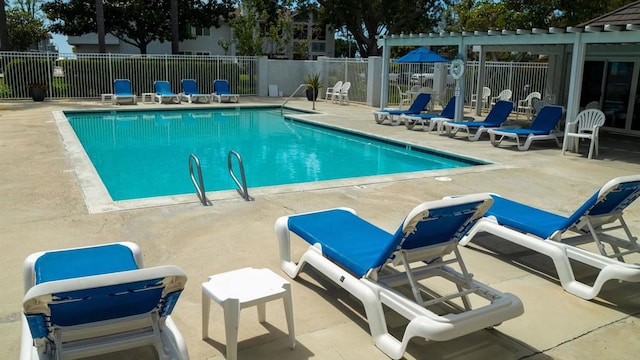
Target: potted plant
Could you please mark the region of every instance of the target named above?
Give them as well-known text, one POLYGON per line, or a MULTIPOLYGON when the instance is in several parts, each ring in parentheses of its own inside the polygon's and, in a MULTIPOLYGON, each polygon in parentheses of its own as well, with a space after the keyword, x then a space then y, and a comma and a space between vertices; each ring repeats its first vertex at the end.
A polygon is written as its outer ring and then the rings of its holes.
POLYGON ((31 83, 29 84, 28 85, 29 91, 29 95, 32 97, 33 101, 38 101, 36 102, 44 101, 45 97, 46 97, 47 85, 43 83, 31 83))
POLYGON ((308 100, 313 102, 313 110, 315 110, 315 101, 318 96, 319 90, 321 87, 320 73, 313 73, 307 75, 305 82, 307 86, 306 95, 308 100))

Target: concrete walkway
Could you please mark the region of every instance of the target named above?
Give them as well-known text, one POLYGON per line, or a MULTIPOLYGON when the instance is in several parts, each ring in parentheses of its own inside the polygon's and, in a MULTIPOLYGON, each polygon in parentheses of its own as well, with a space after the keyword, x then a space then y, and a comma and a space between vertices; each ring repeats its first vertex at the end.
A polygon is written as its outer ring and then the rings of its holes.
MULTIPOLYGON (((173 315, 187 342, 191 359, 224 359, 225 341, 221 308, 213 306, 209 340, 201 340, 201 283, 210 275, 246 266, 270 268, 280 275, 278 252, 273 226, 278 216, 344 205, 356 209, 362 217, 387 230, 394 231, 407 213, 420 202, 455 194, 494 192, 558 213, 570 214, 603 184, 614 177, 640 173, 640 147, 634 138, 604 136, 600 149, 600 156, 589 161, 583 153, 563 156, 553 142, 536 144, 527 152, 492 147, 486 138, 474 143, 375 123, 369 107, 353 104, 345 106, 316 102, 317 114, 304 116, 308 119, 489 161, 494 165, 472 168, 349 180, 251 191, 254 202, 246 202, 236 196, 214 195, 214 206, 202 207, 194 196, 175 205, 153 205, 148 207, 90 214, 80 187, 80 179, 64 147, 51 113, 58 110, 103 108, 99 102, 68 101, 36 103, 30 102, 0 102, 0 235, 2 242, 0 284, 3 289, 0 305, 0 359, 15 359, 19 354, 22 289, 22 262, 28 254, 38 251, 127 240, 140 244, 147 266, 173 264, 184 268, 190 279, 173 315), (452 181, 437 181, 446 176, 452 181)), ((549 260, 522 249, 515 249, 497 238, 485 237, 480 243, 461 250, 467 264, 475 279, 522 298, 526 313, 491 330, 485 330, 448 342, 413 341, 405 355, 409 359, 636 359, 640 353, 640 284, 609 283, 600 297, 588 302, 562 291, 549 260)), ((267 324, 259 324, 254 308, 242 311, 239 334, 239 358, 244 359, 387 359, 372 343, 360 303, 309 268, 292 283, 297 349, 288 349, 284 313, 280 303, 267 304, 267 324)), ((640 206, 635 202, 625 214, 634 234, 640 234, 640 206)), ((241 104, 281 103, 282 99, 242 97, 241 104)), ((295 99, 289 105, 311 110, 311 102, 295 99)), ((119 359, 138 359, 143 352, 118 355, 119 359)), ((299 254, 306 246, 296 243, 293 252, 299 254)), ((150 108, 154 106, 139 104, 136 108, 150 108)))

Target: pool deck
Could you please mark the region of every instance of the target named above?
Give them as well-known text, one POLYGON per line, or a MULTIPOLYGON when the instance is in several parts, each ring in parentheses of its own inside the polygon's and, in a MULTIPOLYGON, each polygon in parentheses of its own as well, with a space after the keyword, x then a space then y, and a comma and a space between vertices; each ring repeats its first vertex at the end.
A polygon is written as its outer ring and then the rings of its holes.
MULTIPOLYGON (((174 264, 184 269, 190 279, 172 316, 186 339, 191 359, 224 359, 225 341, 221 309, 213 305, 208 340, 201 340, 201 284, 210 275, 244 267, 266 267, 285 277, 280 269, 274 223, 279 216, 339 206, 353 207, 364 218, 389 231, 394 231, 409 211, 419 203, 456 194, 492 192, 558 213, 570 214, 607 181, 615 177, 640 173, 640 144, 633 138, 602 136, 599 156, 589 161, 584 154, 569 153, 564 157, 553 142, 536 142, 528 152, 492 147, 487 138, 474 142, 374 123, 371 107, 351 103, 347 106, 316 101, 317 114, 303 116, 312 120, 489 161, 495 165, 477 167, 265 189, 249 189, 255 201, 245 202, 234 192, 213 195, 213 206, 201 207, 195 195, 170 206, 161 201, 142 208, 89 213, 80 184, 83 175, 76 172, 62 142, 51 112, 68 109, 104 109, 99 101, 0 102, 0 232, 3 245, 0 280, 4 295, 0 299, 0 359, 17 359, 20 346, 20 316, 22 295, 22 262, 27 255, 38 251, 129 240, 140 244, 146 266, 174 264)), ((597 299, 586 301, 563 291, 548 260, 527 251, 505 255, 509 247, 497 238, 482 238, 489 249, 475 245, 460 250, 475 279, 504 292, 514 293, 524 302, 525 314, 490 330, 484 330, 447 342, 412 341, 405 359, 636 359, 640 351, 640 283, 609 283, 597 299)), ((241 359, 388 359, 372 344, 361 303, 308 267, 298 279, 291 280, 297 349, 288 349, 283 307, 279 303, 267 304, 267 324, 259 324, 254 308, 241 311, 238 354, 241 359)), ((636 202, 624 214, 635 235, 640 234, 640 203, 636 202)), ((281 104, 283 99, 242 97, 241 104, 281 104)), ((184 103, 180 105, 140 105, 121 108, 203 107, 184 103)), ((311 101, 294 99, 288 105, 310 111, 311 101)), ((119 359, 138 359, 140 354, 123 354, 119 359)), ((296 243, 293 250, 299 254, 305 246, 296 243)), ((215 104, 207 106, 236 106, 215 104)))

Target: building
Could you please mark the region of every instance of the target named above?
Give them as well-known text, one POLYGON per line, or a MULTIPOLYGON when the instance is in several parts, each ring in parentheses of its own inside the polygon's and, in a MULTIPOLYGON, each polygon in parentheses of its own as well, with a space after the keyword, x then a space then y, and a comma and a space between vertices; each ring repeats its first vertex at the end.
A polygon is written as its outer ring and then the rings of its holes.
MULTIPOLYGON (((273 51, 274 47, 266 39, 263 50, 269 57, 284 59, 315 59, 320 56, 333 57, 335 46, 334 31, 329 25, 322 27, 316 24, 314 13, 297 13, 292 16, 293 22, 293 41, 285 45, 282 51, 273 51)), ((236 50, 233 41, 233 30, 227 23, 223 23, 219 28, 198 28, 192 27, 192 33, 196 38, 183 41, 179 44, 180 54, 189 55, 236 55, 236 50), (230 44, 228 49, 224 49, 226 44, 230 44)), ((68 44, 75 48, 74 53, 98 53, 98 41, 96 32, 79 36, 68 36, 68 44)), ((136 54, 140 52, 138 48, 107 33, 105 40, 107 51, 109 53, 136 54)), ((148 45, 146 54, 171 54, 171 43, 155 41, 148 45)))

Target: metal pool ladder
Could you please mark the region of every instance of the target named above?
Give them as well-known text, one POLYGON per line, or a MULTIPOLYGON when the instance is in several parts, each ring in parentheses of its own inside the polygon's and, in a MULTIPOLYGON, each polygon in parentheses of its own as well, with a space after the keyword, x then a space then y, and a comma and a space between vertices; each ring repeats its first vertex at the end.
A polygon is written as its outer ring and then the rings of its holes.
POLYGON ((196 189, 198 197, 200 201, 204 206, 208 206, 212 205, 208 198, 206 197, 206 193, 204 185, 202 173, 200 163, 198 157, 192 153, 189 157, 189 170, 191 179, 196 189), (197 181, 194 175, 194 163, 198 174, 198 179, 197 181))
POLYGON ((229 173, 232 179, 237 187, 237 192, 247 201, 253 201, 254 199, 249 196, 246 181, 245 173, 242 159, 239 153, 233 150, 228 153, 227 161, 229 173), (232 161, 235 156, 237 160, 240 171, 241 178, 241 182, 238 180, 233 171, 232 161))

